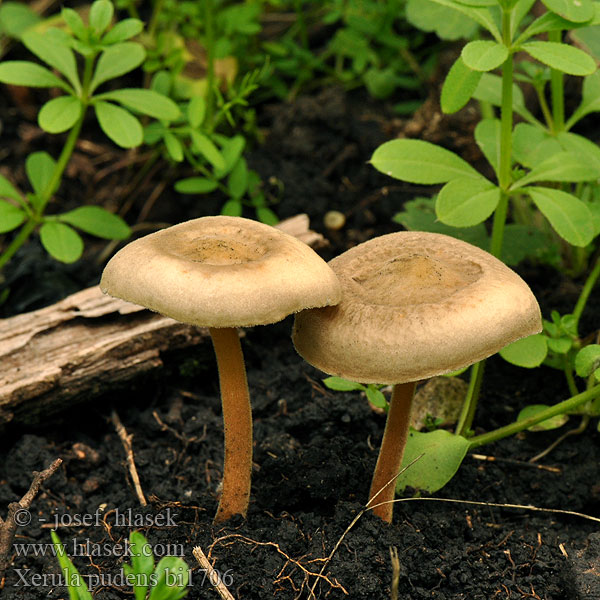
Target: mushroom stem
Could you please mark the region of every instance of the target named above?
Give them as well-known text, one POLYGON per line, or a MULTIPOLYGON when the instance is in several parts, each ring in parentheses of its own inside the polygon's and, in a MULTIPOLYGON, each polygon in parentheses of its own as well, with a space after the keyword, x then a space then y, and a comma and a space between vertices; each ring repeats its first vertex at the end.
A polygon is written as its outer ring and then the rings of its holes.
POLYGON ((251 480, 252 458, 252 415, 244 360, 237 330, 233 328, 209 328, 217 360, 221 395, 224 427, 224 462, 222 492, 214 523, 224 522, 237 514, 246 515, 249 503, 251 480))
POLYGON ((368 506, 387 502, 374 508, 373 513, 388 523, 392 521, 395 486, 396 477, 399 473, 404 451, 408 436, 412 401, 414 394, 416 382, 410 382, 395 385, 393 391, 381 446, 370 489, 368 506))

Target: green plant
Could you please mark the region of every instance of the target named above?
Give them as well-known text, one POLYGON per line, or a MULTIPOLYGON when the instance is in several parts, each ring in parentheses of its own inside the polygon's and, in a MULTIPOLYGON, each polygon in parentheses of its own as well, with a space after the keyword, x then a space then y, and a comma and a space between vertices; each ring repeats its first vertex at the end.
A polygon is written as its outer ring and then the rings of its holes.
POLYGON ((67 554, 64 546, 56 533, 53 529, 50 533, 57 558, 63 574, 65 585, 67 588, 70 600, 93 600, 91 595, 81 575, 67 554))
POLYGON ((323 382, 327 388, 337 391, 360 391, 364 392, 369 402, 376 407, 384 410, 387 412, 389 409, 389 404, 386 400, 384 395, 381 390, 385 386, 381 384, 370 384, 364 385, 360 383, 350 381, 341 377, 328 377, 323 380, 323 382))
POLYGON ((263 67, 238 75, 243 55, 260 29, 258 18, 261 7, 257 1, 243 4, 212 1, 203 3, 191 2, 168 2, 155 4, 148 36, 144 39, 149 53, 143 67, 152 77, 150 88, 181 103, 181 114, 178 118, 151 123, 145 129, 145 142, 157 148, 154 159, 163 154, 171 163, 190 165, 195 174, 175 182, 176 192, 203 195, 219 189, 227 198, 221 212, 226 215, 241 216, 244 205, 253 208, 258 219, 269 224, 275 224, 278 220, 262 190, 262 183, 257 173, 248 169, 243 153, 254 128, 254 113, 249 107, 248 98, 258 89, 265 74, 263 67))
POLYGON ((131 564, 124 564, 123 569, 126 576, 126 580, 133 588, 135 600, 178 600, 188 594, 189 571, 188 566, 182 558, 170 556, 163 557, 155 567, 154 560, 154 555, 150 545, 141 533, 133 531, 130 535, 129 542, 131 553, 131 564))
MULTIPOLYGON (((132 531, 129 538, 129 545, 131 564, 124 564, 123 569, 126 583, 132 587, 135 600, 179 600, 188 594, 189 568, 183 559, 179 557, 169 556, 164 557, 155 565, 154 553, 150 545, 141 533, 132 531)), ((92 600, 92 596, 79 572, 67 554, 65 548, 55 531, 51 531, 51 537, 69 595, 69 600, 92 600)))
MULTIPOLYGON (((448 113, 459 111, 472 97, 500 108, 500 119, 483 119, 475 128, 475 139, 494 172, 496 181, 491 181, 453 152, 425 141, 404 139, 390 141, 379 147, 372 156, 373 167, 395 178, 419 184, 443 184, 435 202, 436 217, 445 225, 462 228, 475 227, 493 215, 491 238, 478 241, 495 256, 502 257, 505 234, 509 230, 522 248, 532 247, 526 239, 539 211, 559 239, 577 248, 585 249, 599 232, 596 203, 584 202, 573 193, 600 177, 600 149, 583 137, 567 130, 589 112, 600 109, 595 91, 600 82, 594 59, 583 51, 561 42, 561 31, 594 24, 598 18, 595 3, 590 0, 568 5, 552 0, 543 0, 548 12, 527 24, 534 0, 431 0, 438 5, 455 10, 487 31, 492 39, 478 40, 467 43, 446 77, 441 96, 441 108, 448 113), (514 55, 520 51, 550 68, 547 74, 524 63, 522 79, 536 87, 546 122, 545 126, 526 108, 522 93, 515 83, 514 55), (581 105, 565 123, 563 73, 586 77, 581 105), (552 111, 544 108, 544 87, 546 80, 551 82, 552 111), (514 112, 527 121, 513 128, 514 112), (552 41, 538 41, 534 37, 546 32, 552 41), (501 77, 489 73, 499 68, 503 71, 501 77), (510 208, 515 222, 507 225, 510 208)), ((466 434, 471 428, 483 374, 483 362, 472 368, 470 388, 457 430, 458 434, 466 434)))
POLYGON ((419 106, 424 83, 433 70, 438 54, 438 47, 427 42, 424 35, 408 25, 404 18, 406 0, 379 2, 372 0, 333 0, 323 3, 295 1, 286 4, 294 11, 296 18, 285 34, 276 39, 263 42, 263 47, 269 54, 273 66, 270 78, 264 83, 280 98, 294 98, 300 90, 324 81, 337 81, 349 88, 364 86, 372 97, 389 99, 398 89, 403 91, 411 98, 395 105, 397 112, 410 113, 419 106), (336 28, 321 48, 310 48, 309 27, 336 28))
POLYGON ((77 261, 83 250, 82 239, 73 227, 94 235, 110 239, 123 239, 129 236, 129 229, 121 219, 99 207, 80 207, 62 214, 45 215, 47 205, 59 189, 63 173, 71 156, 80 133, 88 107, 93 109, 99 126, 110 139, 121 147, 130 148, 140 145, 143 140, 143 128, 136 114, 165 119, 176 119, 180 113, 177 105, 170 99, 152 90, 136 88, 123 88, 97 92, 99 87, 139 67, 145 58, 145 51, 140 44, 129 40, 142 31, 142 23, 135 19, 125 19, 110 27, 113 17, 113 6, 109 0, 96 0, 91 7, 87 26, 75 10, 64 8, 60 14, 68 29, 48 28, 43 34, 34 30, 25 31, 20 38, 26 47, 53 70, 29 61, 6 61, 0 64, 0 82, 30 87, 56 88, 65 93, 47 101, 39 111, 38 122, 43 131, 54 134, 68 132, 61 154, 56 161, 46 152, 35 152, 27 158, 25 168, 33 191, 29 193, 18 191, 4 176, 0 180, 0 218, 2 234, 20 229, 0 256, 1 269, 37 228, 43 245, 54 258, 66 262, 77 261), (82 57, 83 67, 79 70, 75 52, 82 57))

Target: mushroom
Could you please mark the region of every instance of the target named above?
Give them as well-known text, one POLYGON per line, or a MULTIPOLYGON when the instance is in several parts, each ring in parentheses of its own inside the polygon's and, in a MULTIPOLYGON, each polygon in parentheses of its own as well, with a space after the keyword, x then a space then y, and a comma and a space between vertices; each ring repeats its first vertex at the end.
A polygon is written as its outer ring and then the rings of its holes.
POLYGON ((148 308, 182 322, 209 328, 217 360, 223 412, 225 443, 223 486, 215 522, 222 522, 237 514, 246 515, 249 501, 252 463, 252 416, 244 361, 238 334, 235 328, 275 323, 300 310, 333 304, 339 301, 341 292, 337 278, 325 262, 309 246, 271 226, 238 217, 218 216, 200 218, 179 224, 141 238, 127 245, 110 260, 103 272, 100 287, 105 293, 148 308))
POLYGON ((293 342, 298 353, 309 363, 327 373, 363 383, 386 383, 394 386, 382 442, 370 489, 369 504, 378 503, 373 512, 386 521, 391 522, 393 512, 394 484, 390 485, 398 474, 408 434, 411 404, 417 381, 450 372, 477 362, 495 353, 507 344, 541 331, 541 316, 539 306, 529 287, 518 275, 489 253, 462 241, 441 234, 418 232, 399 232, 378 237, 357 246, 328 262, 342 284, 342 300, 337 306, 307 310, 296 315, 293 332, 293 342))

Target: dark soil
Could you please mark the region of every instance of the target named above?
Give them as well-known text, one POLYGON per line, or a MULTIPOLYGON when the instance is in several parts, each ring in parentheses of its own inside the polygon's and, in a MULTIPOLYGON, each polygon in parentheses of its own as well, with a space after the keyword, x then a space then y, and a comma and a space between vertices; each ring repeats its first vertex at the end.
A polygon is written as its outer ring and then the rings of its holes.
MULTIPOLYGON (((418 498, 396 504, 393 525, 386 525, 367 511, 349 528, 364 506, 384 422, 358 393, 331 392, 322 386, 322 375, 294 353, 290 338, 291 321, 247 330, 243 340, 254 412, 255 458, 251 507, 246 520, 236 519, 223 527, 212 526, 222 465, 222 428, 216 368, 210 343, 165 357, 166 368, 118 393, 94 399, 38 428, 5 430, 0 444, 0 515, 29 488, 32 471, 44 469, 59 455, 65 462, 33 504, 30 523, 19 528, 1 596, 8 600, 68 597, 57 578, 58 566, 47 547, 53 523, 80 571, 90 577, 97 600, 132 598, 131 589, 120 585, 124 541, 133 527, 142 530, 158 553, 182 554, 194 569, 188 598, 219 598, 192 555, 193 546, 201 546, 236 599, 309 598, 313 586, 317 598, 390 599, 392 576, 391 548, 399 553, 399 599, 534 600, 600 599, 600 539, 598 523, 573 514, 475 503, 522 505, 600 516, 600 437, 593 425, 582 435, 569 438, 536 467, 527 462, 561 433, 523 434, 478 450, 494 461, 468 455, 455 478, 432 499, 418 498), (132 437, 135 460, 148 506, 141 508, 129 477, 123 447, 109 418, 114 408, 132 437)), ((323 252, 326 257, 373 236, 399 229, 390 219, 405 200, 423 191, 385 179, 366 163, 375 147, 405 125, 386 117, 385 108, 335 90, 288 105, 267 107, 259 115, 268 142, 254 151, 249 161, 267 182, 273 175, 283 183, 283 194, 276 210, 281 218, 306 211, 320 231, 325 210, 338 209, 348 216, 344 231, 327 233, 333 245, 323 252)), ((481 433, 511 422, 524 404, 552 404, 569 396, 561 373, 544 368, 526 372, 493 357, 488 363, 476 424, 481 433)), ((92 247, 82 266, 64 268, 48 261, 33 243, 24 249, 7 276, 12 292, 4 314, 34 308, 98 280, 99 267, 94 261, 100 249, 92 247)), ((552 308, 570 310, 579 287, 548 268, 529 265, 520 270, 540 299, 546 317, 552 308)), ((175 222, 218 211, 218 198, 203 203, 173 196, 166 187, 165 196, 150 209, 146 220, 175 222)), ((591 304, 581 325, 587 335, 599 329, 597 304, 591 304)), ((103 178, 100 197, 124 186, 125 173, 103 178)), ((461 143, 462 137, 442 132, 437 134, 447 143, 476 158, 476 150, 461 143)), ((133 220, 145 203, 139 197, 129 211, 133 220)), ((90 188, 94 176, 83 171, 75 174, 90 188)), ((469 123, 460 129, 468 139, 469 123)), ((65 187, 76 189, 73 177, 65 187)))

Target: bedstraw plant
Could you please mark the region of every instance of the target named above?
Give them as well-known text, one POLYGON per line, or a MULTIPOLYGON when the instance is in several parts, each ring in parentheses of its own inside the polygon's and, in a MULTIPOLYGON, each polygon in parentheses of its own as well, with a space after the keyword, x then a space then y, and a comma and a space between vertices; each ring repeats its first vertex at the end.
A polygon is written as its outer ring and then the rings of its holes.
MULTIPOLYGON (((600 211, 596 183, 600 175, 600 149, 588 139, 571 131, 574 125, 591 112, 599 111, 600 78, 594 58, 584 51, 563 42, 563 32, 600 24, 600 3, 586 0, 577 3, 542 0, 547 12, 536 18, 531 14, 535 0, 431 0, 420 7, 411 2, 412 18, 418 20, 430 9, 429 29, 444 28, 441 20, 452 14, 477 26, 463 36, 473 35, 478 28, 487 35, 467 43, 447 74, 441 93, 441 109, 448 114, 462 109, 472 97, 487 107, 499 107, 499 119, 491 108, 475 128, 475 139, 495 176, 491 180, 453 152, 422 140, 398 139, 382 144, 372 156, 372 166, 394 178, 418 184, 442 185, 433 205, 425 199, 412 202, 397 219, 466 239, 513 263, 527 255, 552 257, 547 247, 552 244, 555 260, 562 252, 562 264, 576 275, 586 270, 592 241, 600 234, 600 211), (584 77, 581 102, 570 116, 565 115, 564 75, 584 77), (539 101, 541 120, 528 109, 520 85, 531 85, 539 101), (490 238, 482 223, 492 217, 490 238)), ((572 397, 552 407, 539 407, 525 412, 517 423, 480 436, 470 437, 483 373, 483 362, 472 367, 469 390, 454 434, 444 431, 412 434, 404 460, 406 464, 428 448, 428 456, 401 476, 397 487, 412 485, 433 491, 451 478, 468 450, 523 430, 555 416, 582 410, 589 416, 596 414, 598 352, 578 337, 577 324, 588 297, 600 274, 600 262, 595 262, 573 315, 546 322, 544 333, 520 341, 500 352, 508 361, 532 368, 544 362, 564 370, 572 397), (572 372, 588 378, 585 392, 579 393, 572 372), (435 485, 430 479, 435 471, 445 474, 435 485), (447 461, 440 465, 442 453, 447 461)))

